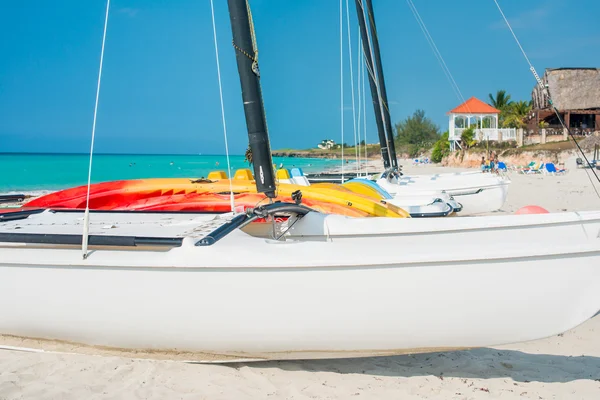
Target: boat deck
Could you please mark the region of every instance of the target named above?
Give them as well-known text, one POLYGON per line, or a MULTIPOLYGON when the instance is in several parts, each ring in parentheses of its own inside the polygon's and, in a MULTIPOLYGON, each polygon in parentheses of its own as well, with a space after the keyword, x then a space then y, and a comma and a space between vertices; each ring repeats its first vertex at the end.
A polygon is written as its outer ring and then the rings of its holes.
MULTIPOLYGON (((182 239, 188 236, 199 243, 221 231, 236 218, 246 216, 230 214, 166 213, 117 212, 103 212, 91 211, 89 221, 89 244, 131 246, 142 244, 165 245, 181 245, 182 239)), ((84 211, 29 210, 16 213, 0 213, 0 242, 75 244, 81 243, 84 226, 84 211)))

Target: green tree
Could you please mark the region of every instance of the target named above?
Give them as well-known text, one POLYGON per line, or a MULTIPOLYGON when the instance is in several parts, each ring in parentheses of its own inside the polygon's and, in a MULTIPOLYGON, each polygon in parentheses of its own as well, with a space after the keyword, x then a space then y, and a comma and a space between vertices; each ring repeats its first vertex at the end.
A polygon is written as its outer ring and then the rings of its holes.
POLYGON ((468 149, 475 145, 476 144, 475 131, 475 126, 469 126, 471 127, 467 128, 462 132, 461 137, 461 142, 462 146, 464 149, 468 149))
POLYGON ((525 126, 523 119, 528 115, 532 108, 532 101, 525 101, 521 100, 516 102, 511 102, 510 105, 505 108, 503 121, 502 126, 512 128, 521 128, 525 126))
POLYGON ((442 161, 442 159, 450 153, 450 144, 448 140, 449 134, 447 130, 435 144, 434 144, 432 152, 431 159, 433 162, 438 163, 442 161))
POLYGON ((396 133, 395 142, 398 147, 408 152, 411 157, 418 155, 418 153, 431 147, 440 137, 439 128, 432 120, 425 116, 425 112, 419 109, 415 111, 413 115, 407 118, 403 121, 396 124, 396 133))
POLYGON ((491 103, 495 108, 501 111, 499 118, 499 125, 504 127, 504 122, 507 117, 509 106, 510 108, 512 103, 511 99, 511 95, 507 94, 505 90, 497 90, 495 97, 491 93, 488 95, 491 103))
POLYGON ((505 90, 498 90, 495 96, 495 98, 490 92, 489 97, 492 105, 499 110, 502 111, 511 103, 511 95, 507 94, 505 90))

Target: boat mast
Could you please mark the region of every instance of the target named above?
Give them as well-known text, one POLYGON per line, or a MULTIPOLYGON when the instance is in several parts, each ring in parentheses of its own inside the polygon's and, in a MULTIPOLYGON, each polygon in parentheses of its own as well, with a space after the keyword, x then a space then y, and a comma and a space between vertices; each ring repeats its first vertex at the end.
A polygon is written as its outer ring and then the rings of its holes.
POLYGON ((380 91, 383 110, 384 125, 386 129, 387 133, 388 146, 392 164, 392 168, 397 169, 398 167, 395 147, 393 130, 392 128, 388 101, 384 76, 380 54, 380 50, 373 8, 371 0, 366 0, 367 13, 370 24, 370 29, 372 41, 378 80, 380 91))
POLYGON ((389 145, 386 135, 383 120, 381 106, 379 100, 380 99, 377 84, 374 79, 375 71, 373 67, 373 62, 370 44, 370 39, 367 33, 364 16, 362 2, 361 0, 355 0, 361 36, 362 40, 363 52, 365 59, 371 92, 371 96, 374 108, 376 122, 384 167, 386 170, 390 168, 392 164, 392 162, 388 147, 389 145))
POLYGON ((274 177, 273 165, 260 83, 260 75, 258 66, 256 41, 249 6, 246 0, 228 0, 228 4, 236 58, 242 91, 242 95, 250 148, 252 152, 254 174, 258 193, 263 193, 270 198, 276 197, 276 189, 274 177))

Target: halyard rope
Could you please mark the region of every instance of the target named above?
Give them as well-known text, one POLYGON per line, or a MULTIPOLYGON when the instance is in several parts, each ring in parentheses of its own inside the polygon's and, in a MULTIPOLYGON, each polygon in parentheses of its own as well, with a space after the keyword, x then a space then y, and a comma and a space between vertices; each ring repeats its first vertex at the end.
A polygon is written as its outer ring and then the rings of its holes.
MULTIPOLYGON (((497 0, 493 0, 509 29, 518 46, 523 54, 541 90, 547 94, 549 103, 557 117, 560 123, 567 132, 577 147, 579 151, 585 160, 587 165, 592 171, 598 182, 600 182, 600 178, 586 156, 569 128, 565 124, 562 118, 553 103, 551 95, 548 87, 544 85, 527 55, 500 6, 497 0)), ((586 167, 584 169, 596 194, 600 199, 600 194, 586 167)))
POLYGON ((340 48, 340 101, 341 135, 341 160, 342 164, 341 169, 341 182, 344 183, 344 101, 343 68, 343 8, 344 0, 340 0, 339 5, 340 48))
MULTIPOLYGON (((375 83, 381 116, 383 124, 384 131, 386 138, 385 143, 380 144, 383 150, 385 148, 388 154, 388 160, 390 164, 390 168, 393 165, 391 152, 389 151, 387 130, 385 122, 384 109, 385 108, 389 114, 389 110, 382 100, 381 89, 376 74, 374 70, 374 65, 370 65, 363 49, 363 53, 365 56, 365 63, 367 71, 375 83)), ((367 41, 369 49, 373 50, 370 35, 365 25, 367 41)), ((365 10, 363 1, 361 0, 359 2, 363 15, 363 17, 366 20, 365 10)), ((373 55, 371 52, 370 57, 373 61, 373 55)), ((391 135, 393 139, 393 131, 391 135)))
POLYGON ((356 117, 355 98, 354 85, 353 68, 352 61, 353 63, 352 53, 351 46, 352 48, 351 34, 349 12, 348 0, 345 1, 346 8, 346 14, 347 30, 348 42, 349 64, 350 77, 351 87, 352 111, 352 116, 353 128, 355 147, 355 155, 357 166, 357 173, 360 166, 359 154, 358 152, 359 142, 357 139, 357 124, 356 117))
POLYGON ((91 183, 92 164, 97 116, 97 112, 98 106, 103 63, 105 44, 110 5, 110 0, 107 0, 106 12, 105 17, 102 42, 101 52, 96 94, 94 111, 93 120, 91 141, 89 163, 86 202, 86 207, 84 215, 84 231, 82 237, 82 251, 83 259, 87 258, 88 241, 89 233, 89 206, 91 183))
POLYGON ((215 49, 215 56, 219 90, 221 110, 222 121, 224 138, 229 182, 230 198, 230 207, 232 212, 235 212, 235 204, 232 184, 232 180, 230 160, 228 145, 227 130, 225 114, 220 67, 219 54, 218 48, 216 26, 213 0, 210 0, 212 21, 214 43, 215 49))

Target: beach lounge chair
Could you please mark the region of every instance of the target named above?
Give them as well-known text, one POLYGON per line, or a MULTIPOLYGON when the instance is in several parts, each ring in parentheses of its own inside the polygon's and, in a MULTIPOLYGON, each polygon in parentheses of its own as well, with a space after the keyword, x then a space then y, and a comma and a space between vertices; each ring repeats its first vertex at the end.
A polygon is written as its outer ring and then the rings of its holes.
POLYGON ((304 174, 301 168, 291 168, 290 172, 292 179, 295 184, 305 186, 309 186, 310 184, 308 180, 304 174))
POLYGON ((559 174, 563 174, 567 171, 564 169, 557 169, 555 165, 552 163, 546 163, 544 166, 543 173, 546 174, 554 175, 559 174))
POLYGON ((529 172, 526 173, 530 174, 533 174, 542 173, 544 169, 545 163, 541 162, 535 167, 531 168, 529 172))
POLYGON ((536 163, 535 161, 531 161, 526 167, 522 168, 517 172, 522 173, 524 174, 531 170, 535 167, 536 163))

